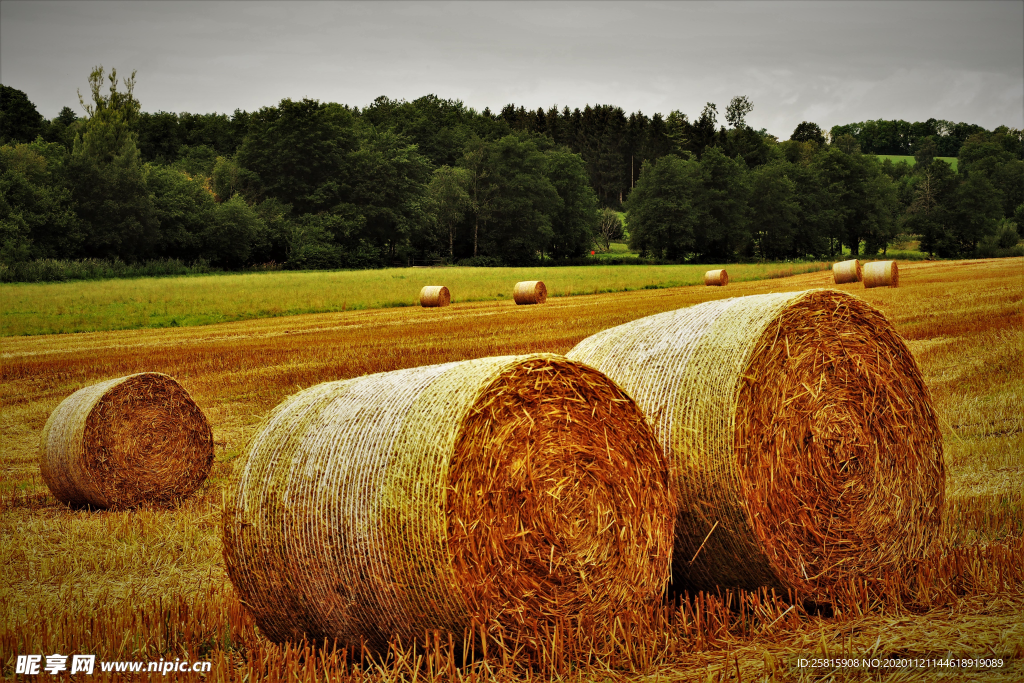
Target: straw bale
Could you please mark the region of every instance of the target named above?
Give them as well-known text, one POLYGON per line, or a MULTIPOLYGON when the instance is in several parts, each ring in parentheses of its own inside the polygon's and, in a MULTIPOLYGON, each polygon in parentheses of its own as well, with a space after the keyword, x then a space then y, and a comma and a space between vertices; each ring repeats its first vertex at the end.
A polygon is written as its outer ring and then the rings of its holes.
POLYGON ((897 265, 895 261, 876 261, 865 265, 863 271, 863 280, 865 288, 884 287, 898 287, 899 277, 897 265))
POLYGON ((444 307, 450 305, 450 292, 446 286, 425 286, 421 289, 420 296, 420 303, 422 307, 444 307))
POLYGON ((40 444, 42 477, 56 498, 70 505, 117 509, 131 508, 141 504, 168 505, 193 493, 206 479, 213 461, 212 431, 206 417, 187 392, 173 378, 160 373, 148 372, 112 379, 81 389, 64 400, 51 414, 43 429, 40 444))
POLYGON ((517 305, 534 304, 543 304, 547 298, 547 292, 545 284, 541 281, 525 281, 516 283, 513 293, 513 299, 517 305))
POLYGON ((862 280, 862 266, 859 260, 854 259, 836 263, 832 267, 835 284, 844 284, 854 282, 858 282, 862 280))
POLYGON ((391 639, 421 641, 430 630, 449 631, 457 643, 474 623, 537 652, 543 642, 543 627, 611 623, 624 609, 656 603, 668 584, 675 507, 667 459, 635 403, 601 373, 558 356, 541 354, 482 359, 407 369, 319 385, 292 396, 272 412, 255 433, 226 493, 222 526, 227 573, 264 634, 278 642, 306 637, 382 651, 391 639))
POLYGON ((728 284, 728 275, 725 269, 716 269, 707 271, 704 276, 704 282, 706 286, 724 286, 728 284))
POLYGON ((834 588, 856 576, 878 585, 887 572, 902 572, 923 556, 938 534, 944 502, 944 468, 941 436, 932 404, 916 362, 901 337, 879 311, 856 297, 830 289, 724 299, 644 318, 589 336, 567 354, 602 371, 637 400, 674 462, 679 500, 673 570, 674 588, 696 590, 769 587, 826 603, 834 588))

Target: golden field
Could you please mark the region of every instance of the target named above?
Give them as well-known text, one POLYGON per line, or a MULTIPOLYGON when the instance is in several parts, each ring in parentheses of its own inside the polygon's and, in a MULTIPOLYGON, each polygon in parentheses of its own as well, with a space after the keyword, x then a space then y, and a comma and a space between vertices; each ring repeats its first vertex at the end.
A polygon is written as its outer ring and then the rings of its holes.
MULTIPOLYGON (((395 649, 389 661, 356 665, 323 650, 277 647, 260 638, 225 576, 218 534, 220 487, 262 416, 288 395, 317 383, 407 367, 493 355, 546 351, 563 353, 589 334, 639 317, 728 296, 832 286, 830 270, 713 288, 685 287, 553 298, 541 306, 517 307, 508 300, 459 303, 444 309, 392 308, 257 319, 208 326, 0 338, 2 417, 0 475, 0 668, 11 676, 16 654, 85 653, 119 660, 200 659, 212 661, 211 680, 403 680, 432 679, 513 680, 558 677, 568 680, 939 680, 1024 681, 1024 259, 999 260, 901 264, 900 289, 865 289, 858 283, 835 287, 856 294, 883 311, 907 341, 921 368, 943 425, 947 473, 947 508, 942 546, 912 577, 893 577, 894 598, 882 604, 857 604, 854 585, 848 605, 833 616, 807 614, 766 596, 701 597, 657 617, 655 636, 631 637, 629 624, 622 625, 622 657, 572 668, 560 654, 561 643, 553 637, 550 658, 540 670, 520 670, 497 655, 465 664, 442 644, 427 652, 395 649), (203 492, 174 510, 144 509, 126 512, 71 510, 56 503, 41 481, 37 463, 39 434, 50 412, 71 392, 97 381, 141 371, 159 371, 176 377, 208 415, 214 430, 217 462, 203 492), (800 669, 794 660, 824 653, 831 657, 1001 657, 1008 665, 989 671, 927 667, 884 671, 800 669)), ((96 674, 95 679, 127 680, 128 673, 96 674)))

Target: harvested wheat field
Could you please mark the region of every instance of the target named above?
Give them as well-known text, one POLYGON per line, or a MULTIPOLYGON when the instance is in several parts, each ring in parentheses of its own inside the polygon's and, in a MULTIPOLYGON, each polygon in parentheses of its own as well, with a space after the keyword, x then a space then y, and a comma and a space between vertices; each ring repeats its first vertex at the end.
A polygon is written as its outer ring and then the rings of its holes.
MULTIPOLYGON (((510 301, 467 303, 441 309, 404 308, 275 318, 210 326, 0 339, 2 477, 0 481, 0 668, 12 676, 18 654, 95 654, 98 660, 203 660, 213 667, 206 680, 270 681, 545 680, 561 674, 566 680, 773 681, 1020 681, 1024 654, 1024 391, 1024 259, 1015 259, 900 264, 900 287, 865 289, 860 282, 834 286, 830 270, 721 288, 699 286, 548 299, 544 306, 517 306, 510 301), (682 596, 679 604, 653 614, 625 612, 604 631, 617 643, 613 653, 572 662, 564 654, 578 636, 552 627, 544 636, 547 647, 530 667, 518 666, 515 653, 485 640, 460 649, 440 633, 427 644, 392 648, 387 659, 353 659, 313 643, 276 645, 264 636, 227 577, 219 535, 222 492, 247 443, 268 413, 286 398, 315 385, 376 373, 491 356, 566 352, 589 335, 646 316, 729 297, 833 288, 855 295, 883 313, 912 353, 933 403, 945 449, 945 506, 934 550, 902 574, 886 576, 891 594, 877 597, 856 577, 843 589, 841 609, 814 611, 761 590, 682 596), (174 376, 210 420, 216 451, 210 476, 196 494, 171 509, 153 507, 116 511, 70 509, 51 495, 39 473, 39 438, 48 417, 65 398, 88 385, 147 370, 174 376), (810 666, 811 657, 879 659, 879 667, 810 666), (935 665, 957 657, 958 669, 935 665)), ((130 680, 129 673, 100 672, 87 680, 130 680)))
MULTIPOLYGON (((254 436, 227 491, 223 520, 224 554, 230 578, 264 634, 273 641, 328 640, 350 648, 385 652, 392 638, 411 645, 429 632, 450 633, 458 646, 481 627, 493 642, 506 641, 535 660, 546 644, 542 633, 562 627, 601 635, 600 627, 627 610, 650 611, 664 596, 671 554, 674 505, 667 460, 639 409, 615 384, 594 370, 550 353, 480 359, 405 369, 319 385, 292 396, 268 416, 254 436)), ((597 653, 611 650, 610 643, 592 643, 597 653)))

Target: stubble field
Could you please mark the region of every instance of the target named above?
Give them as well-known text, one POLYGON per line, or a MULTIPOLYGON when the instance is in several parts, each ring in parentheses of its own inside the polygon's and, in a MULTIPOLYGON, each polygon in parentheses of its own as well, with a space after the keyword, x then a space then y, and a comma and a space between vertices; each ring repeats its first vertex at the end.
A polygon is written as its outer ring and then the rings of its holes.
MULTIPOLYGON (((0 340, 3 420, 0 435, 0 668, 11 676, 17 654, 96 654, 98 660, 210 660, 212 680, 320 680, 345 676, 373 681, 431 679, 510 680, 561 676, 567 679, 764 680, 1024 680, 1024 318, 1024 259, 901 264, 900 288, 864 290, 860 284, 838 286, 879 307, 903 335, 919 363, 940 416, 945 442, 948 503, 941 546, 914 576, 892 578, 904 595, 882 604, 851 604, 833 616, 807 614, 764 596, 703 597, 662 615, 657 638, 643 642, 623 636, 621 657, 572 669, 558 657, 557 641, 545 669, 521 672, 497 655, 465 665, 441 645, 424 653, 396 649, 388 662, 355 666, 316 648, 280 648, 263 640, 235 596, 224 571, 217 530, 221 487, 260 418, 287 396, 317 383, 376 372, 484 356, 545 351, 563 353, 589 334, 639 317, 728 296, 833 286, 829 271, 717 288, 689 287, 557 298, 540 307, 517 307, 507 301, 461 303, 446 309, 403 308, 269 318, 201 327, 4 338, 0 340), (174 510, 72 511, 56 502, 41 482, 37 463, 39 434, 50 412, 70 393, 96 381, 142 371, 159 371, 176 377, 205 411, 213 425, 217 461, 203 492, 174 510), (795 662, 809 656, 894 658, 997 657, 1006 665, 993 670, 921 667, 884 670, 801 668, 795 662)), ((126 673, 97 674, 84 680, 128 680, 126 673)))

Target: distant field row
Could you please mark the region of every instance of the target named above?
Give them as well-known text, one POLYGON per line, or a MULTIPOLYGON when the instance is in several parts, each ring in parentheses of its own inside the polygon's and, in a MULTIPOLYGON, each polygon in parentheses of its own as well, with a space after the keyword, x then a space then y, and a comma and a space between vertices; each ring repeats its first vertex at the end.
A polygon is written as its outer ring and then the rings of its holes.
MULTIPOLYGON (((717 266, 706 265, 632 266, 602 266, 533 268, 405 268, 381 270, 322 272, 283 272, 57 283, 0 285, 3 307, 0 317, 0 336, 6 336, 188 326, 289 315, 418 305, 418 293, 424 285, 446 285, 450 290, 453 303, 509 299, 517 281, 542 279, 552 297, 661 288, 702 284, 704 271, 717 266)), ((731 281, 762 280, 828 269, 828 262, 788 264, 732 264, 727 267, 731 281)))
MULTIPOLYGON (((890 160, 895 164, 901 161, 906 161, 910 166, 914 166, 916 163, 915 157, 906 155, 874 155, 881 161, 888 159, 890 160)), ((934 157, 950 164, 953 170, 956 171, 958 166, 958 161, 957 157, 934 157)))

